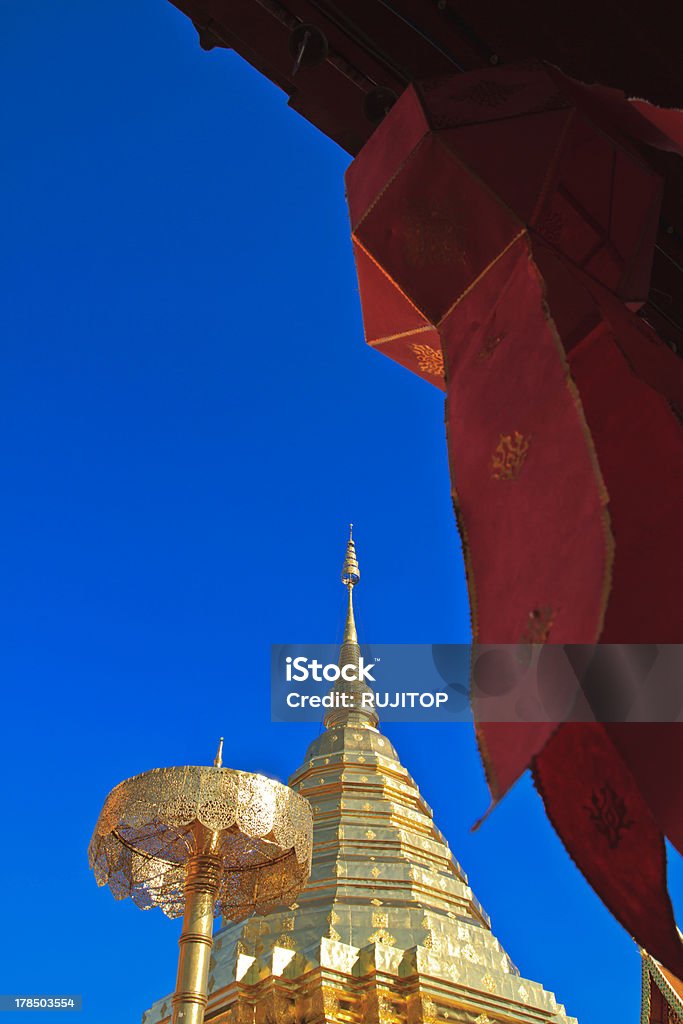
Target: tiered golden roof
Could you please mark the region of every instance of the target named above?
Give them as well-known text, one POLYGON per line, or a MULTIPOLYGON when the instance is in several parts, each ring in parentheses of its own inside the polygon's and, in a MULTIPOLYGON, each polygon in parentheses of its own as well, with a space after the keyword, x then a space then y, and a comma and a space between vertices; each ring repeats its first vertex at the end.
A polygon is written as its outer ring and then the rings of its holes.
MULTIPOLYGON (((470 889, 467 878, 433 821, 432 813, 389 740, 378 731, 375 714, 341 709, 327 715, 325 731, 310 744, 301 767, 291 776, 288 784, 311 801, 314 819, 313 858, 310 882, 293 905, 237 925, 227 925, 216 936, 209 983, 210 996, 205 1020, 213 1024, 492 1024, 503 1021, 533 1024, 576 1024, 539 983, 523 979, 491 931, 489 919, 470 889)), ((354 544, 350 539, 342 579, 349 591, 349 608, 339 661, 360 656, 353 614, 352 590, 360 578, 354 544)), ((170 1000, 160 1000, 144 1015, 143 1024, 162 1024, 169 1019, 170 1000)))

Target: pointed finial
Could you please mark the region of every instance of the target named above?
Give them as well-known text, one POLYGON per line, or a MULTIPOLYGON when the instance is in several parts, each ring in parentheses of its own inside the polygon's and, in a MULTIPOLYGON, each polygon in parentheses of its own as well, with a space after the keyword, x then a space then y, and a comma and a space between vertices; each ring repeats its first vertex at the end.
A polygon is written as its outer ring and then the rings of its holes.
POLYGON ((335 706, 325 715, 324 724, 327 729, 350 725, 360 728, 377 726, 378 718, 374 708, 363 705, 363 698, 373 692, 363 678, 359 678, 361 659, 361 650, 359 645, 353 605, 353 592, 360 579, 360 571, 353 536, 353 524, 350 524, 346 552, 341 574, 341 580, 348 592, 348 604, 343 636, 339 657, 339 667, 345 669, 351 667, 354 671, 349 675, 345 675, 334 684, 333 692, 344 695, 345 702, 339 706, 335 706), (351 704, 346 702, 346 698, 351 698, 351 704))
POLYGON ((353 524, 350 524, 349 531, 349 539, 347 544, 346 553, 341 575, 342 583, 350 589, 354 587, 360 580, 360 574, 353 537, 353 524))
POLYGON ((220 737, 217 753, 213 763, 214 767, 221 768, 223 764, 222 757, 224 738, 220 737))
POLYGON ((353 589, 360 579, 360 572, 352 532, 354 524, 350 524, 346 552, 341 574, 341 581, 348 590, 348 606, 344 632, 344 643, 357 643, 357 637, 352 598, 353 589))

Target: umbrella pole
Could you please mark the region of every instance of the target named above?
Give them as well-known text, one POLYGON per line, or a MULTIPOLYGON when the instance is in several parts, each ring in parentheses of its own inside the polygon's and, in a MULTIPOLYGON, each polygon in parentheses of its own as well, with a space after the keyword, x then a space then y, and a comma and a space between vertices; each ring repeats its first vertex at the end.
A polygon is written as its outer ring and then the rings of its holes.
POLYGON ((220 858, 210 854, 195 854, 188 859, 185 886, 185 909, 180 944, 176 989, 172 1002, 173 1007, 172 1024, 203 1024, 205 1010, 208 999, 208 984, 209 964, 213 940, 213 928, 214 910, 222 867, 220 858))

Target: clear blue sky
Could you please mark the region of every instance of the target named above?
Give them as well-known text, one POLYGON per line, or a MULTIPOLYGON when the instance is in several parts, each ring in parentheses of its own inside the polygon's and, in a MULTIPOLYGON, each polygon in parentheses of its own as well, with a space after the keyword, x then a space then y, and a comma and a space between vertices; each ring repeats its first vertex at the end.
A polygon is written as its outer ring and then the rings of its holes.
MULTIPOLYGON (((355 521, 363 579, 357 595, 362 636, 369 642, 457 642, 469 638, 462 560, 450 504, 441 394, 365 347, 343 193, 347 156, 287 108, 283 95, 229 52, 202 53, 190 23, 164 0, 121 0, 111 3, 0 0, 0 135, 3 143, 0 332, 1 502, 0 670, 3 688, 3 917, 0 992, 83 992, 86 1024, 130 1023, 174 984, 178 927, 156 912, 144 914, 97 888, 85 862, 88 839, 104 796, 121 779, 154 766, 211 761, 218 734, 226 734, 226 763, 284 778, 298 765, 317 728, 269 722, 269 645, 273 642, 334 642, 340 638, 344 596, 338 578, 348 520, 355 521)), ((639 956, 567 858, 525 779, 476 835, 468 830, 488 801, 470 727, 404 726, 386 729, 419 783, 509 953, 526 976, 544 983, 585 1024, 638 1021, 639 956)), ((671 891, 683 907, 683 871, 674 857, 671 891)))

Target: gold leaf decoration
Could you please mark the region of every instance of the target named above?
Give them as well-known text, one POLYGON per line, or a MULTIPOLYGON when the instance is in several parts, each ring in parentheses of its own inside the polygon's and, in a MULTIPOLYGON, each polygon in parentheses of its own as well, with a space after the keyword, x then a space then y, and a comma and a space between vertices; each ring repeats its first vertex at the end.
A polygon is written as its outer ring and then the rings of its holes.
POLYGON ((517 479, 524 465, 529 451, 530 439, 516 430, 512 435, 501 435, 491 460, 491 475, 494 480, 507 481, 517 479))
POLYGON ((443 378, 445 374, 444 360, 443 353, 440 349, 436 349, 424 344, 412 343, 411 348, 415 356, 419 368, 422 372, 435 377, 443 378))

